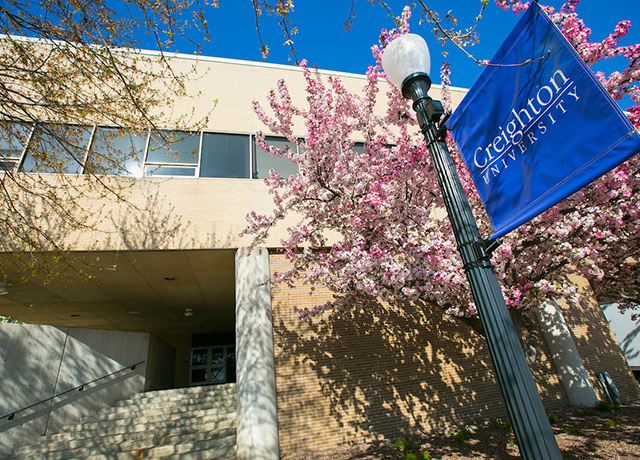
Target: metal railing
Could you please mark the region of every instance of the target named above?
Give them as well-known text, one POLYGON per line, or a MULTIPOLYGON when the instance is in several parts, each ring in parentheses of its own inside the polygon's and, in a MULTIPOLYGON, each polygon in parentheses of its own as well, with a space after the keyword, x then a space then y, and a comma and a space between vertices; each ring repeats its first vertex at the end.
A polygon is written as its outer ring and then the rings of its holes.
POLYGON ((109 378, 127 371, 134 371, 136 367, 144 363, 147 360, 141 360, 143 361, 122 368, 118 370, 92 380, 65 391, 42 400, 28 406, 22 408, 0 417, 0 423, 4 420, 11 421, 15 419, 16 415, 29 410, 46 403, 51 402, 57 398, 71 393, 84 391, 84 388, 109 378))

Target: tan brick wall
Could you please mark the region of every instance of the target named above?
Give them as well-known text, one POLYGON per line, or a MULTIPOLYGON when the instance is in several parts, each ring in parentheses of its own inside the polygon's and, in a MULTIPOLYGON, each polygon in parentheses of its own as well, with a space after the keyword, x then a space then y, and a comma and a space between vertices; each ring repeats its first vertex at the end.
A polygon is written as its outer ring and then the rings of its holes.
MULTIPOLYGON (((56 240, 63 242, 72 250, 86 250, 235 248, 249 245, 252 238, 238 236, 247 224, 246 216, 252 211, 262 214, 272 214, 273 202, 263 181, 246 179, 198 178, 167 178, 151 177, 139 179, 112 176, 101 179, 109 189, 118 190, 122 200, 116 200, 112 194, 101 195, 105 189, 101 186, 96 186, 68 206, 67 211, 78 216, 90 216, 87 225, 71 231, 52 212, 38 222, 39 227, 47 227, 56 240)), ((276 247, 285 235, 284 230, 295 222, 296 216, 289 216, 275 229, 264 244, 276 247)), ((73 186, 95 180, 87 176, 66 175, 63 180, 73 186)), ((42 189, 59 182, 62 178, 52 174, 42 174, 42 189)), ((21 200, 26 210, 38 208, 38 198, 30 195, 21 200)))
MULTIPOLYGON (((238 233, 246 227, 246 215, 252 211, 269 215, 275 207, 262 180, 211 178, 172 178, 150 177, 135 179, 120 177, 101 178, 106 187, 99 185, 89 188, 82 185, 95 180, 87 176, 66 175, 63 179, 52 174, 42 174, 42 190, 56 183, 73 194, 74 188, 79 187, 85 197, 77 201, 70 199, 68 212, 82 218, 91 215, 86 227, 72 232, 52 213, 39 221, 37 226, 48 227, 55 240, 63 242, 73 250, 231 248, 249 245, 251 238, 239 238, 238 233), (106 190, 117 190, 125 200, 118 201, 106 190)), ((289 84, 292 100, 297 104, 306 105, 305 84, 301 68, 201 57, 170 58, 177 73, 189 73, 193 67, 195 71, 186 91, 192 96, 178 99, 169 107, 161 107, 170 121, 193 113, 193 121, 208 117, 204 130, 217 132, 251 134, 266 128, 252 111, 252 100, 266 101, 268 92, 275 88, 279 79, 285 79, 289 84), (209 114, 216 98, 219 104, 209 114)), ((296 216, 290 216, 264 241, 264 246, 279 246, 281 239, 285 237, 284 229, 296 222, 296 216)), ((345 87, 359 94, 367 79, 363 75, 339 74, 345 87)), ((39 209, 39 204, 34 196, 25 196, 20 201, 26 209, 39 209)), ((458 104, 465 92, 453 91, 454 106, 458 104)), ((305 136, 304 124, 298 123, 296 135, 305 136)), ((387 107, 381 102, 375 109, 381 115, 387 107)), ((328 79, 328 72, 321 71, 324 81, 328 79)), ((434 97, 439 93, 438 87, 433 89, 434 97)))
POLYGON ((566 302, 561 302, 560 305, 564 318, 572 332, 577 348, 600 400, 605 400, 606 396, 597 380, 597 374, 605 371, 610 374, 620 393, 622 402, 636 402, 640 400, 640 389, 621 351, 618 343, 603 313, 601 308, 591 294, 592 292, 587 282, 583 279, 573 275, 570 280, 578 286, 582 295, 582 301, 577 305, 571 305, 566 302))
MULTIPOLYGON (((319 449, 335 447, 343 443, 382 439, 393 440, 400 435, 457 426, 476 420, 506 415, 500 392, 484 340, 467 325, 444 318, 442 311, 423 304, 409 304, 385 307, 379 314, 352 310, 342 313, 328 313, 312 321, 300 322, 292 306, 307 307, 316 305, 331 297, 329 293, 321 289, 310 296, 305 288, 293 289, 279 285, 272 293, 281 451, 285 456, 302 448, 319 449)), ((538 359, 532 369, 545 405, 549 409, 557 408, 568 404, 545 345, 541 344, 538 359)), ((271 254, 271 272, 283 270, 288 265, 282 255, 271 254)))
MULTIPOLYGON (((172 119, 183 114, 191 114, 194 122, 208 116, 205 130, 235 133, 253 133, 267 130, 252 111, 252 101, 259 101, 268 113, 267 94, 275 89, 278 81, 284 78, 289 89, 293 103, 300 107, 307 108, 305 88, 306 85, 301 68, 292 66, 272 65, 261 63, 228 60, 204 57, 184 56, 180 58, 172 58, 171 63, 176 72, 188 74, 195 68, 194 77, 188 82, 188 94, 192 97, 186 97, 175 101, 173 107, 161 109, 172 119), (215 99, 218 103, 211 112, 215 99)), ((323 82, 328 86, 328 74, 336 74, 347 89, 355 94, 361 94, 362 87, 367 83, 366 77, 361 75, 331 72, 320 70, 323 82)), ((386 109, 384 100, 388 85, 385 81, 380 83, 380 102, 376 107, 376 114, 383 114, 386 109)), ((451 94, 453 107, 457 107, 466 91, 452 88, 451 94)), ((305 136, 304 126, 299 118, 293 133, 299 136, 305 136)), ((440 87, 435 84, 429 94, 436 99, 440 98, 440 87)))

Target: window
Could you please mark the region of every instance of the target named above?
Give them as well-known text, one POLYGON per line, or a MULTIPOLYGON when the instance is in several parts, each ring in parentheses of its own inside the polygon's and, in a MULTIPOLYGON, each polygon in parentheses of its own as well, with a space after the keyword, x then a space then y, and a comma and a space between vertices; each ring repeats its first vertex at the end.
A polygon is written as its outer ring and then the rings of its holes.
POLYGON ((36 127, 34 138, 30 144, 22 167, 25 172, 56 173, 77 174, 82 173, 92 128, 84 126, 44 124, 36 127))
POLYGON ((200 135, 186 132, 174 131, 163 131, 159 133, 152 133, 150 137, 144 173, 148 175, 177 176, 195 176, 199 160, 200 135))
POLYGON ((200 177, 249 178, 249 163, 250 137, 246 135, 203 133, 201 158, 200 173, 200 177))
MULTIPOLYGON (((257 179, 262 179, 267 177, 271 168, 283 178, 287 178, 298 173, 298 168, 296 164, 287 158, 276 157, 269 154, 264 151, 254 142, 255 151, 252 178, 257 179)), ((265 139, 268 144, 282 150, 288 146, 295 152, 297 151, 296 145, 283 138, 273 137, 266 137, 265 139)))
POLYGON ((236 381, 235 374, 236 370, 235 361, 235 346, 231 345, 224 346, 203 347, 192 349, 190 385, 216 384, 236 381))
POLYGON ((356 142, 353 147, 353 150, 360 154, 366 154, 366 151, 365 146, 363 142, 356 142))
POLYGON ((143 173, 143 161, 148 133, 142 132, 130 132, 121 128, 99 127, 96 129, 85 168, 85 173, 142 177, 143 173))
POLYGON ((32 126, 19 123, 5 122, 0 125, 0 168, 3 170, 13 170, 20 160, 27 144, 32 130, 32 126))
MULTIPOLYGON (((250 135, 220 133, 175 131, 146 132, 115 127, 95 127, 55 124, 38 124, 34 130, 29 124, 3 123, 0 127, 0 168, 12 169, 22 162, 21 170, 25 172, 112 175, 135 177, 154 176, 181 177, 240 178, 265 179, 272 169, 284 179, 298 173, 298 165, 289 159, 270 155, 257 146, 250 135)), ((267 137, 266 142, 281 150, 288 148, 297 151, 296 144, 279 137, 267 137)))
MULTIPOLYGON (((365 143, 361 142, 356 142, 353 147, 353 150, 357 152, 359 154, 367 154, 366 148, 365 147, 365 143)), ((379 152, 374 153, 374 157, 376 158, 380 158, 382 154, 382 151, 377 151, 379 152)), ((394 144, 387 144, 384 148, 388 149, 392 149, 396 145, 394 144)))

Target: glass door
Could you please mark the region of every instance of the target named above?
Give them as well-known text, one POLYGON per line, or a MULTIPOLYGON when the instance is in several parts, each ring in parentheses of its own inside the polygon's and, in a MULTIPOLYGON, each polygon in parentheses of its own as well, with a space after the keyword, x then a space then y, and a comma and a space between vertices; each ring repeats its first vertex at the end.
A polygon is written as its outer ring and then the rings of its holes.
POLYGON ((190 385, 195 385, 218 384, 231 382, 235 382, 235 346, 230 345, 224 346, 200 347, 192 349, 190 380, 190 385))

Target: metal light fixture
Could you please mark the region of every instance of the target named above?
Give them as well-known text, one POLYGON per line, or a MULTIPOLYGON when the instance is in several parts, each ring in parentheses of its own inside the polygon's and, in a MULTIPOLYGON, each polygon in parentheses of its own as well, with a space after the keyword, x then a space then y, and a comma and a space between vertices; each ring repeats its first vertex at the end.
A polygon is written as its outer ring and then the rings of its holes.
POLYGON ((382 65, 390 81, 401 90, 404 96, 412 99, 415 111, 436 171, 440 188, 483 328, 490 353, 522 457, 526 460, 561 460, 562 457, 528 366, 514 326, 511 320, 499 285, 490 261, 491 245, 482 239, 445 141, 447 130, 445 123, 448 117, 440 101, 433 101, 428 95, 430 84, 430 55, 425 41, 420 36, 413 34, 404 34, 392 41, 386 48, 382 57, 382 65))
POLYGON ((0 295, 7 295, 9 292, 8 288, 12 284, 6 281, 0 281, 0 295))

